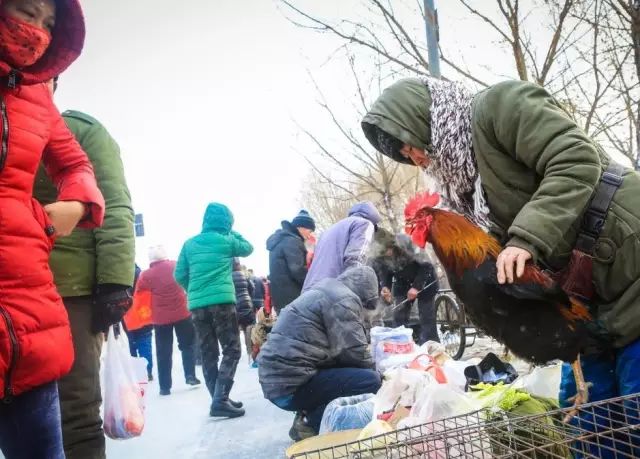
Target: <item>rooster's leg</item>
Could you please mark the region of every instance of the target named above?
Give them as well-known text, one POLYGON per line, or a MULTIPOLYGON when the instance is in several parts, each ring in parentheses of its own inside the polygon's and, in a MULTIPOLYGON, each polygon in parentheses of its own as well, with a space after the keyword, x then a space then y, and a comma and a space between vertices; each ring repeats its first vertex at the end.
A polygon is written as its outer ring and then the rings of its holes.
POLYGON ((589 397, 589 387, 584 378, 579 354, 577 359, 571 364, 576 384, 576 395, 572 399, 574 402, 574 408, 570 411, 565 419, 565 422, 569 422, 578 412, 577 406, 588 403, 589 397))

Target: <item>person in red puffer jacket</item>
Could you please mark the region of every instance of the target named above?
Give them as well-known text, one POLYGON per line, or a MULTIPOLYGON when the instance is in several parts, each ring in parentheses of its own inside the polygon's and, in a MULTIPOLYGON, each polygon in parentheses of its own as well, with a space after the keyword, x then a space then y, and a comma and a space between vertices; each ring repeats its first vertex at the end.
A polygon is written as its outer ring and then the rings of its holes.
POLYGON ((59 405, 56 381, 70 370, 73 360, 72 337, 65 308, 56 290, 48 262, 55 236, 69 235, 78 223, 86 227, 100 226, 104 212, 104 200, 97 186, 90 162, 60 116, 45 83, 65 70, 80 54, 84 39, 84 21, 78 0, 0 0, 0 401, 0 448, 7 459, 22 457, 63 458, 59 405), (41 159, 59 191, 58 201, 43 208, 32 196, 35 175, 41 159))

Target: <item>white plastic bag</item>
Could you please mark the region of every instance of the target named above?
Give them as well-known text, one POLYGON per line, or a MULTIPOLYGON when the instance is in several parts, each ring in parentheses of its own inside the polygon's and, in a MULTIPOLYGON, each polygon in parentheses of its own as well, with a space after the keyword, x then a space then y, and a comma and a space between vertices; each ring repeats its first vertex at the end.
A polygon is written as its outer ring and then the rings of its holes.
MULTIPOLYGON (((424 388, 408 417, 400 421, 397 427, 399 431, 398 440, 409 440, 409 431, 402 431, 401 429, 421 425, 421 433, 425 435, 442 433, 449 429, 455 429, 473 424, 473 420, 458 419, 449 421, 448 418, 463 415, 477 410, 480 406, 464 392, 457 390, 453 386, 446 384, 436 384, 424 388)), ((429 443, 415 444, 415 452, 421 453, 420 457, 427 459, 443 459, 453 457, 485 457, 484 455, 470 456, 465 453, 464 443, 455 438, 445 439, 441 436, 436 436, 429 443)))
POLYGON ((436 384, 423 387, 422 393, 420 393, 410 413, 409 417, 402 421, 398 428, 409 427, 441 420, 470 413, 479 409, 479 404, 465 393, 448 384, 436 384))
POLYGON ((399 346, 391 345, 384 354, 383 358, 378 362, 377 371, 384 373, 390 370, 405 368, 419 355, 413 351, 409 351, 411 345, 403 345, 405 344, 399 346))
POLYGON ((415 358, 415 344, 412 337, 413 330, 402 326, 394 329, 385 329, 381 327, 374 327, 371 332, 372 346, 372 352, 378 371, 384 372, 392 368, 404 367, 415 358))
POLYGON ((374 416, 376 417, 384 413, 389 412, 395 409, 397 404, 405 390, 409 387, 408 382, 401 377, 398 370, 392 370, 385 375, 385 378, 381 387, 376 394, 374 400, 374 416))
POLYGON ((425 372, 411 369, 398 368, 390 371, 385 374, 385 379, 380 389, 374 397, 374 417, 392 411, 399 406, 407 408, 414 405, 417 397, 422 391, 424 387, 437 383, 430 374, 425 372))
POLYGON ((445 374, 447 378, 448 383, 463 391, 464 391, 467 383, 467 380, 464 371, 469 365, 468 362, 461 361, 457 361, 450 359, 445 361, 442 367, 445 374))
POLYGON ((109 330, 103 366, 103 376, 102 384, 104 392, 103 398, 104 404, 104 432, 111 439, 128 439, 141 435, 144 427, 144 386, 146 379, 140 381, 140 361, 142 360, 146 363, 145 359, 135 358, 130 355, 127 336, 123 333, 116 339, 112 326, 109 330))
POLYGON ((520 378, 513 383, 514 387, 521 389, 535 396, 553 399, 557 400, 558 398, 561 379, 561 364, 555 364, 541 367, 535 367, 531 373, 520 378))
POLYGON ((373 417, 374 403, 373 398, 375 394, 365 394, 349 397, 343 397, 336 399, 329 403, 325 409, 322 419, 319 433, 322 434, 353 429, 358 429, 363 428, 372 421, 373 417))
POLYGON ((413 407, 416 403, 417 399, 427 386, 438 384, 434 377, 430 373, 418 370, 410 369, 399 369, 398 371, 402 378, 408 385, 407 389, 401 394, 398 404, 403 407, 408 408, 413 407))
POLYGON ((434 341, 427 341, 420 346, 417 351, 420 354, 426 354, 430 356, 441 366, 443 366, 444 362, 448 360, 451 360, 451 356, 447 352, 445 347, 441 343, 434 341))
POLYGON ((371 351, 373 360, 376 361, 376 351, 377 345, 381 338, 383 336, 392 330, 392 328, 377 326, 371 328, 370 332, 371 346, 371 351))

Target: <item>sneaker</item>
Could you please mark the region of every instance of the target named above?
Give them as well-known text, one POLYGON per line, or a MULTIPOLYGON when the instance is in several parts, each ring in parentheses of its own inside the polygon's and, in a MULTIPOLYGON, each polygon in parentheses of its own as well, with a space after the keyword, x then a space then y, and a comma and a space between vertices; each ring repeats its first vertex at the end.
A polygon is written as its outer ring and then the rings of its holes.
POLYGON ((298 412, 295 417, 291 429, 290 427, 289 436, 293 441, 297 442, 317 435, 318 433, 310 426, 306 422, 302 413, 298 412))
POLYGON ((161 389, 160 391, 160 395, 163 396, 167 396, 171 394, 171 391, 168 389, 161 389))
POLYGON ((192 386, 196 386, 201 384, 201 381, 195 377, 190 377, 186 379, 186 384, 192 386))

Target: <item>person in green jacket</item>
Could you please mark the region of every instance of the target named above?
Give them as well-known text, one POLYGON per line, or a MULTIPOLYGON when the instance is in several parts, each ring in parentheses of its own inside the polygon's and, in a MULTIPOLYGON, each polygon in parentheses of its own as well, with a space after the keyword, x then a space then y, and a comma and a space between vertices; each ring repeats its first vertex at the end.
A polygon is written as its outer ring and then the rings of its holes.
MULTIPOLYGON (((566 267, 583 232, 583 218, 601 181, 618 185, 607 209, 599 215, 599 233, 593 242, 591 274, 594 291, 589 302, 597 321, 614 342, 615 351, 584 357, 583 364, 586 379, 595 383, 590 397, 596 400, 640 391, 640 173, 615 164, 598 143, 585 134, 559 102, 540 86, 523 81, 506 81, 474 94, 460 84, 428 78, 400 80, 385 90, 363 119, 362 127, 366 137, 377 150, 396 161, 421 167, 439 183, 449 207, 493 233, 505 246, 497 261, 498 279, 501 283, 512 282, 523 273, 525 263, 532 260, 557 273, 566 267)), ((563 404, 575 393, 569 366, 565 364, 561 400, 563 404)))
POLYGON ((200 346, 203 372, 206 384, 212 398, 210 416, 231 418, 245 415, 242 403, 229 399, 237 366, 241 356, 241 350, 239 329, 235 306, 236 297, 232 274, 233 258, 249 256, 253 251, 253 246, 239 234, 232 230, 234 219, 230 210, 224 204, 210 203, 206 210, 201 233, 184 243, 175 270, 175 279, 187 292, 188 304, 195 325, 200 346), (223 358, 218 369, 219 351, 218 341, 222 349, 223 358))
MULTIPOLYGON (((85 151, 93 166, 99 187, 106 200, 106 211, 103 227, 91 230, 77 229, 69 236, 58 239, 51 254, 50 265, 58 291, 62 297, 69 316, 76 360, 70 372, 58 382, 61 407, 64 449, 67 459, 105 459, 105 442, 100 415, 101 395, 99 374, 101 349, 104 338, 103 332, 113 323, 118 323, 131 304, 131 288, 133 284, 135 263, 134 216, 118 145, 101 123, 89 115, 75 111, 67 111, 62 114, 67 125, 85 151)), ((34 197, 44 205, 56 201, 57 191, 41 166, 34 184, 34 197)))

